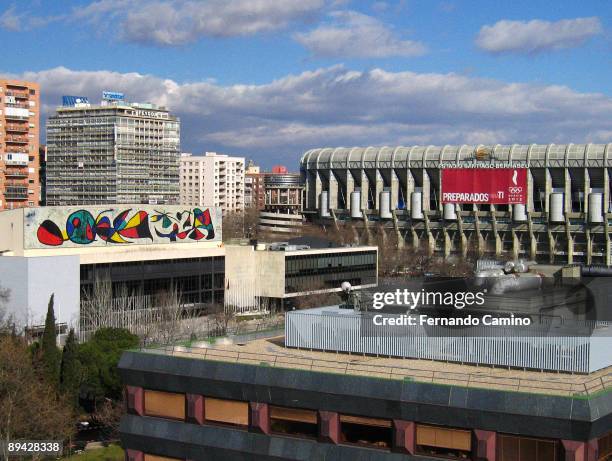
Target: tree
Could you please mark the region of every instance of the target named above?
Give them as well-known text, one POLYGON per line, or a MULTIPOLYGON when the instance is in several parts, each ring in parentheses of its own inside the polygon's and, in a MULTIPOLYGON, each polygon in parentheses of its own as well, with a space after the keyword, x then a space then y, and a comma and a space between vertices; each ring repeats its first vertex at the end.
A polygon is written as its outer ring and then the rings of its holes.
POLYGON ((139 343, 139 337, 125 329, 117 328, 102 328, 94 333, 90 340, 79 346, 78 355, 82 368, 83 379, 80 387, 81 397, 94 403, 105 397, 118 401, 122 395, 122 386, 117 367, 122 353, 126 350, 138 347, 139 343))
MULTIPOLYGON (((72 435, 74 426, 73 422, 72 407, 62 397, 58 397, 56 388, 45 379, 40 379, 40 374, 34 367, 26 344, 23 338, 8 335, 0 336, 0 439, 4 441, 21 439, 56 440, 66 440, 72 435)), ((0 459, 8 459, 7 454, 0 451, 0 459)))
POLYGON ((78 346, 74 330, 71 328, 62 352, 62 356, 60 372, 60 391, 73 403, 75 407, 78 405, 78 393, 81 381, 81 365, 78 358, 78 346))
POLYGON ((59 384, 59 375, 61 359, 61 353, 57 345, 57 340, 56 323, 54 312, 54 294, 52 294, 49 300, 44 332, 43 332, 41 348, 42 362, 45 374, 50 383, 56 386, 59 384))

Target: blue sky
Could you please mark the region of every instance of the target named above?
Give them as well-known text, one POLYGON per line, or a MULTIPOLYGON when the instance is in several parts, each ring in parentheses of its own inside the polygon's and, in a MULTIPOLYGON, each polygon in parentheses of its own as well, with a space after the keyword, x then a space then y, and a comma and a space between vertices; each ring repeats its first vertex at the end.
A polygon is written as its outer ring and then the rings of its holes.
POLYGON ((101 0, 93 2, 0 1, 0 41, 5 49, 17 50, 12 59, 3 58, 0 74, 34 79, 42 84, 44 114, 51 112, 63 94, 85 95, 96 102, 102 89, 124 91, 130 100, 164 103, 183 119, 182 150, 198 153, 208 150, 244 155, 267 167, 280 161, 295 169, 300 155, 308 148, 328 146, 461 143, 586 142, 612 142, 612 9, 609 1, 557 2, 516 0, 511 2, 433 0, 429 1, 269 0, 101 0))

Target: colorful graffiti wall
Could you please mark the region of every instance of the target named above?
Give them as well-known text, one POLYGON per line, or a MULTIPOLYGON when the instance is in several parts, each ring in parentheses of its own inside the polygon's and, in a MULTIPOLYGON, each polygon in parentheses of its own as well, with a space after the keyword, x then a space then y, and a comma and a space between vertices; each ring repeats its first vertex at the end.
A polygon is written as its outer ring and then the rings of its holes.
POLYGON ((185 243, 221 241, 221 210, 217 208, 203 208, 179 206, 125 206, 112 207, 50 207, 34 209, 25 213, 25 236, 24 247, 30 248, 78 247, 89 246, 127 246, 136 244, 185 243))

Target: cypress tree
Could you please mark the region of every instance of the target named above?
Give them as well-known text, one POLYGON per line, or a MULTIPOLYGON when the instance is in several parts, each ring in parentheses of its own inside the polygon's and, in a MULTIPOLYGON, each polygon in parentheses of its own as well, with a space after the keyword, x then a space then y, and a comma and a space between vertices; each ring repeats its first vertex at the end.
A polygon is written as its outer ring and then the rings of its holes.
POLYGON ((57 387, 59 383, 59 376, 61 357, 61 353, 56 344, 57 333, 56 331, 54 309, 54 294, 52 294, 49 300, 44 332, 43 333, 41 344, 42 364, 46 376, 50 382, 57 387))
POLYGON ((78 359, 78 347, 73 327, 71 328, 62 352, 61 366, 60 371, 60 391, 68 396, 71 402, 76 406, 78 402, 78 394, 80 383, 81 365, 78 359))

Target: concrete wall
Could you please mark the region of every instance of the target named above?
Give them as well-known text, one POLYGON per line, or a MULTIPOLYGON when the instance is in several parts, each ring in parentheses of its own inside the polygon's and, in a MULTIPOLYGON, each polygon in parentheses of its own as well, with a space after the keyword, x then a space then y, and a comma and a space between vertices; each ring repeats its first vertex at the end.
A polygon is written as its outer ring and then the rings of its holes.
POLYGON ((285 290, 285 252, 279 251, 256 251, 252 245, 244 246, 230 245, 225 247, 226 256, 225 263, 225 299, 226 305, 233 305, 243 309, 255 306, 257 297, 283 298, 285 290))
POLYGON ((30 258, 11 256, 0 257, 0 287, 10 289, 10 299, 5 307, 8 315, 12 316, 20 327, 44 324, 49 299, 51 294, 55 294, 55 315, 58 323, 66 323, 70 326, 78 327, 78 321, 80 300, 79 273, 79 256, 54 256, 35 258, 30 258))

